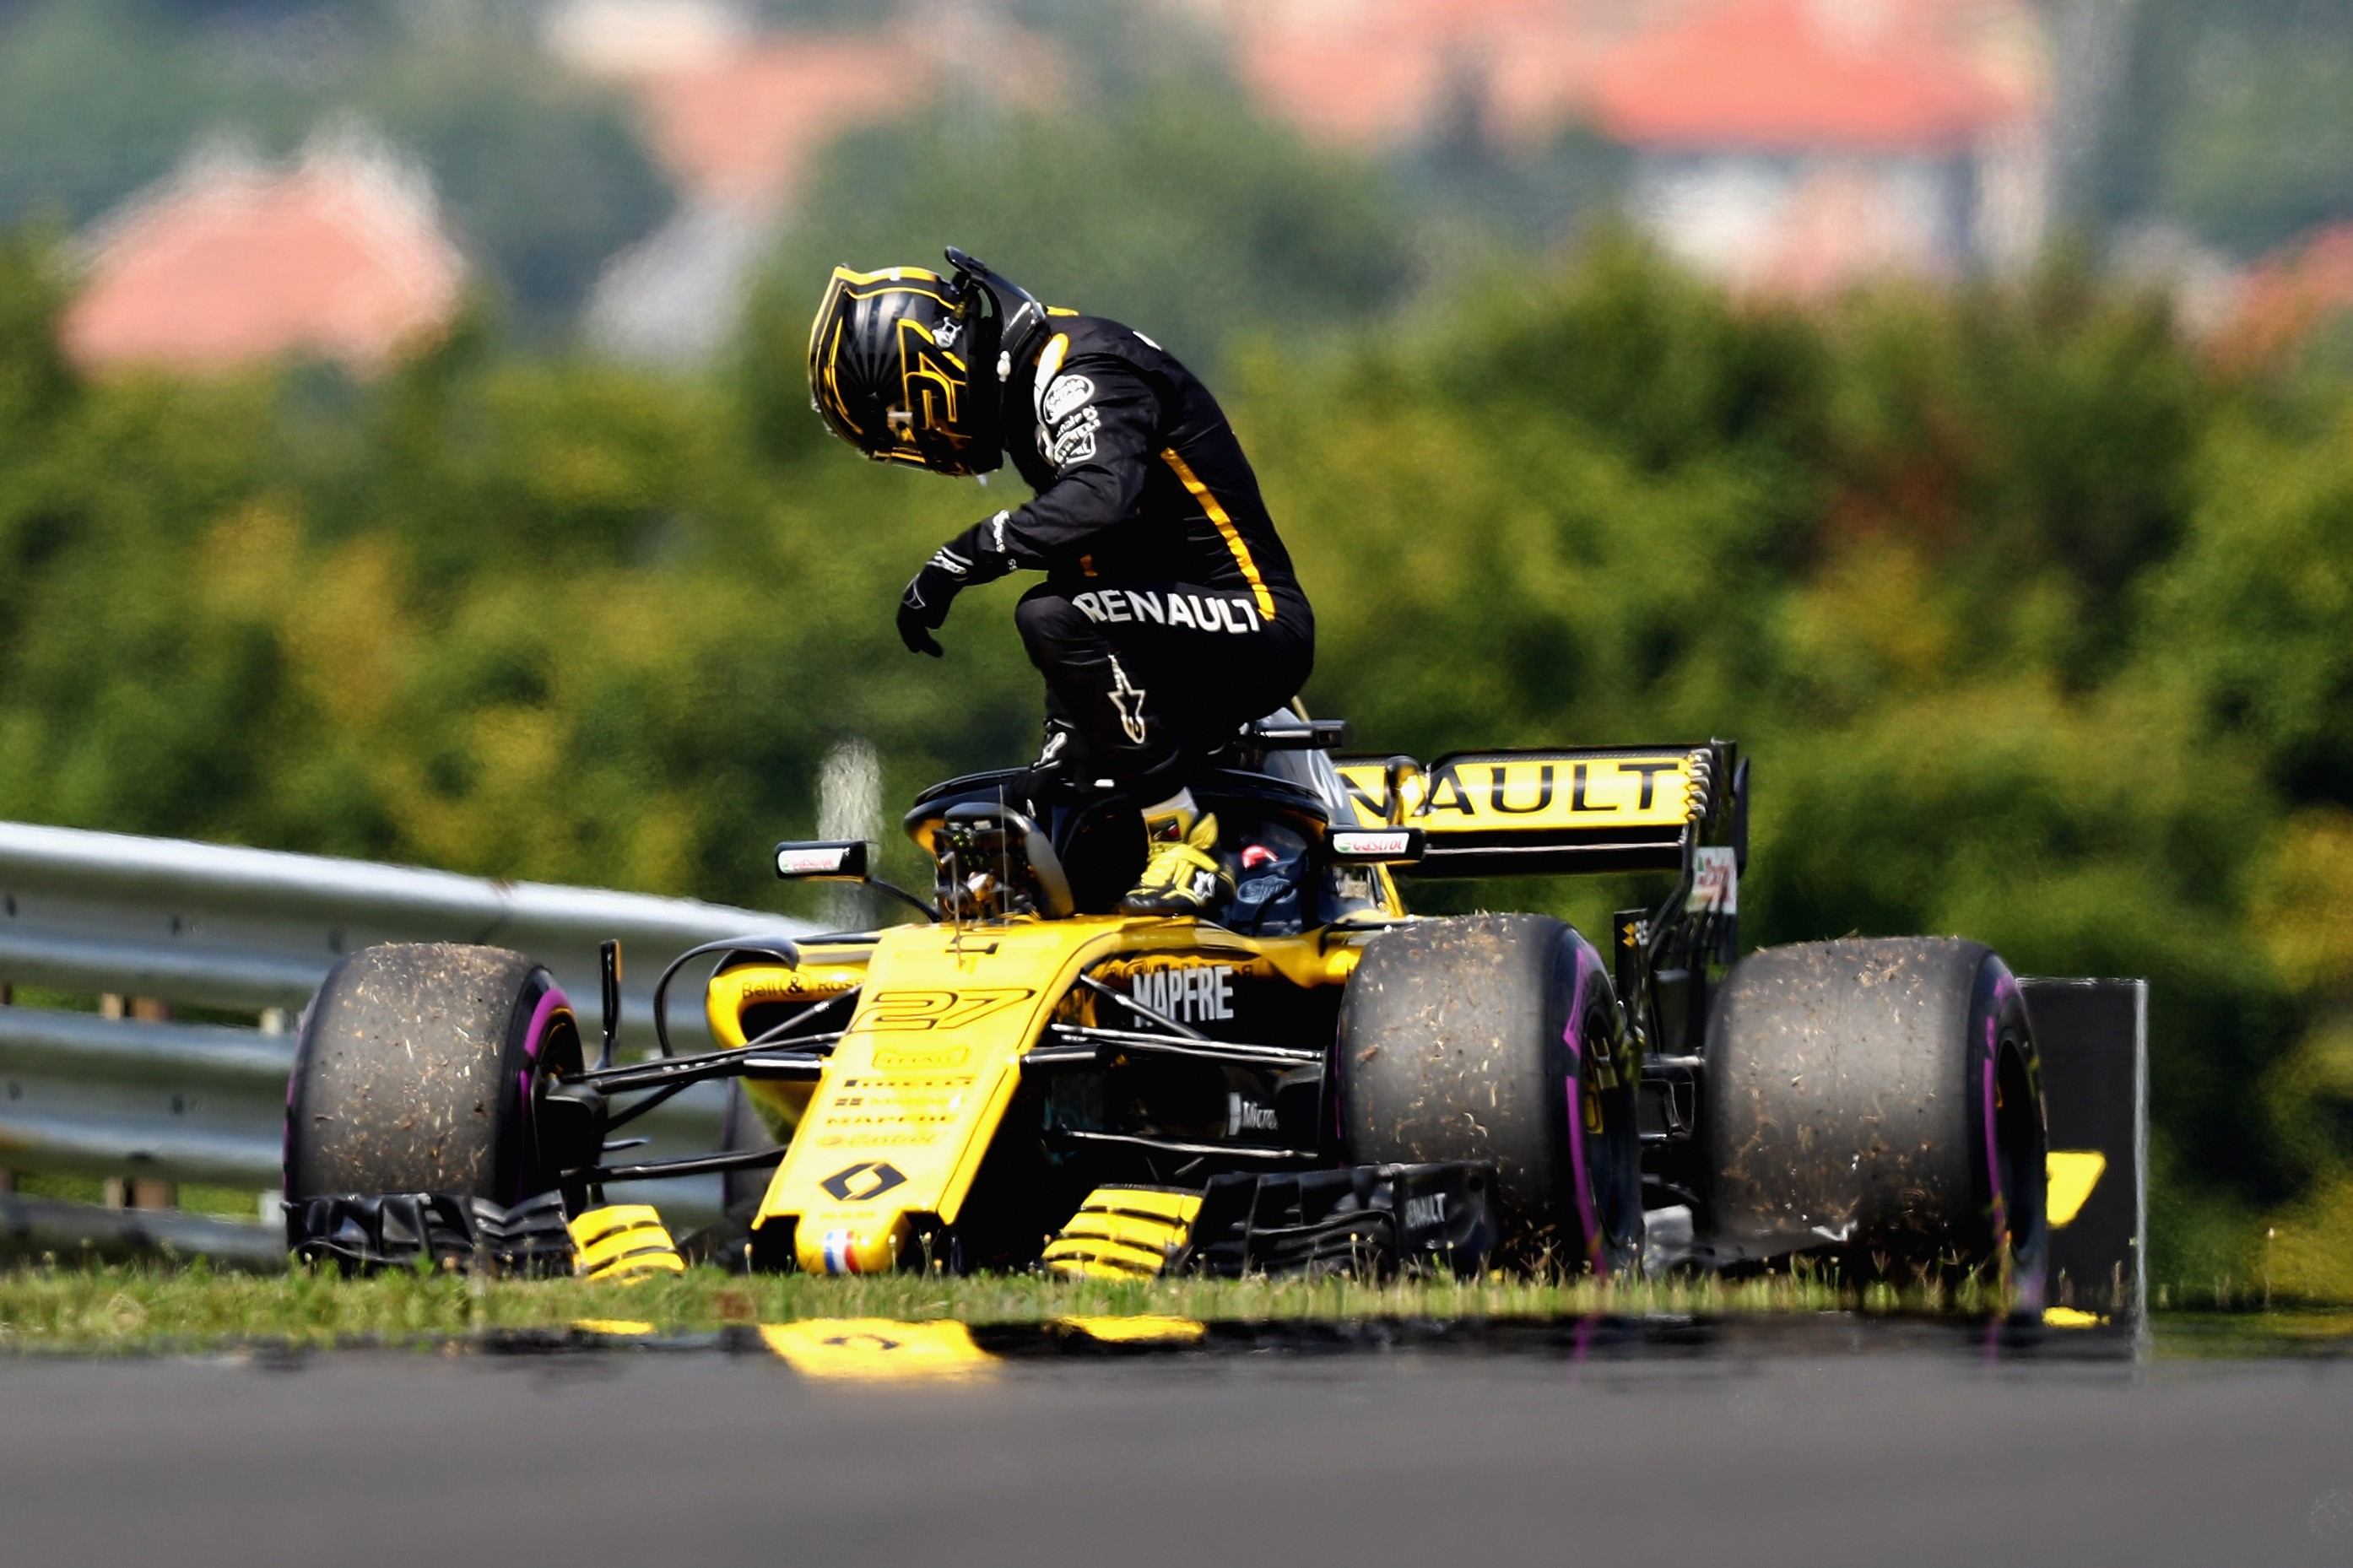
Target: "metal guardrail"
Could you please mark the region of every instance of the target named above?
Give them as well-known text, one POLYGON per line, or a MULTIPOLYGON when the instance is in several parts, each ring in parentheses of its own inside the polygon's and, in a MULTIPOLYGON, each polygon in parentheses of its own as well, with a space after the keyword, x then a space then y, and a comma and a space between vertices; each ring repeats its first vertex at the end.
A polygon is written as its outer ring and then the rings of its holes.
POLYGON ((289 1262, 281 1234, 272 1227, 169 1210, 110 1210, 84 1204, 0 1194, 0 1263, 44 1258, 64 1262, 207 1258, 215 1267, 256 1273, 283 1272, 289 1262))
MULTIPOLYGON (((365 862, 68 829, 0 823, 0 984, 139 997, 218 1010, 298 1013, 341 956, 385 942, 448 941, 511 947, 546 964, 595 1030, 600 942, 618 937, 625 948, 624 1040, 650 1041, 652 984, 670 960, 691 944, 730 938, 807 935, 807 925, 781 916, 683 900, 477 878, 365 862)), ((132 1021, 29 1006, 0 1007, 0 1169, 148 1178, 269 1189, 279 1184, 285 1089, 295 1036, 215 1025, 132 1021)), ((716 1136, 721 1091, 708 1084, 682 1095, 641 1122, 656 1153, 711 1147, 716 1136)), ((630 1195, 688 1217, 717 1207, 717 1181, 666 1183, 630 1195)), ((700 1026, 695 988, 682 980, 673 992, 673 1032, 689 1039, 700 1026)))

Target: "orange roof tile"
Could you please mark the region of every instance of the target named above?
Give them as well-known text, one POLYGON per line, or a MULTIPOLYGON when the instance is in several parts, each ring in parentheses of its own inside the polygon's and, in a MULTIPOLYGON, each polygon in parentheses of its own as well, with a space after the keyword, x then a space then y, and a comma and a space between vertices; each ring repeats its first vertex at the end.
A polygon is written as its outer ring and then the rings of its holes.
POLYGON ((700 198, 733 205, 765 205, 787 200, 815 156, 834 133, 907 111, 930 96, 938 78, 934 62, 896 34, 870 36, 771 37, 709 61, 647 75, 638 84, 657 154, 676 177, 700 198))
POLYGON ((1448 62, 1439 51, 1399 47, 1394 39, 1360 37, 1338 39, 1270 35, 1252 41, 1242 52, 1240 68, 1254 96, 1311 135, 1352 144, 1374 144, 1403 139, 1428 124, 1438 110, 1448 83, 1448 62))
POLYGON ((2353 312, 2353 221, 2323 227, 2257 263, 2246 275, 2232 318, 2217 335, 2216 351, 2226 359, 2242 363, 2272 358, 2291 349, 2322 325, 2353 312))
POLYGON ((1531 100, 1547 114, 1561 95, 1547 66, 1567 40, 1573 55, 1579 34, 1577 0, 1292 0, 1291 4, 1252 5, 1220 17, 1236 37, 1239 70, 1259 102, 1313 135, 1359 145, 1400 142, 1430 127, 1458 82, 1485 82, 1502 67, 1513 68, 1511 115, 1525 120, 1531 100))
POLYGON ((133 203, 103 227, 85 286, 69 308, 61 332, 69 355, 89 368, 142 363, 191 372, 214 371, 290 353, 312 353, 369 367, 446 323, 459 306, 464 261, 433 217, 431 205, 404 175, 364 158, 327 155, 285 174, 227 167, 197 168, 133 203))
POLYGON ((1643 145, 1787 150, 1831 146, 1905 151, 1957 149, 2018 112, 2021 105, 1960 55, 1934 44, 1894 8, 1861 0, 1727 0, 1681 26, 1629 42, 1600 65, 1593 86, 1600 126, 1621 140, 1643 145))

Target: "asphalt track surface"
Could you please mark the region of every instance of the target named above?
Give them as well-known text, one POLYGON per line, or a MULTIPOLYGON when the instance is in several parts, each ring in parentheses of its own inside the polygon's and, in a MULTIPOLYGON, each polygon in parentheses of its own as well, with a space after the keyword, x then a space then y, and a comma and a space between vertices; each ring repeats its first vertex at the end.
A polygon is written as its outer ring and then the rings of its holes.
POLYGON ((2353 1563, 2353 1363, 2327 1359, 2135 1362, 2115 1343, 2092 1355, 1937 1337, 1892 1346, 1832 1324, 1820 1331, 1698 1345, 1306 1353, 1295 1350, 1008 1362, 960 1379, 875 1384, 809 1376, 753 1349, 527 1355, 405 1352, 101 1361, 0 1359, 0 1564, 400 1564, 406 1568, 555 1562, 671 1563, 1514 1563, 2290 1564, 2353 1563))

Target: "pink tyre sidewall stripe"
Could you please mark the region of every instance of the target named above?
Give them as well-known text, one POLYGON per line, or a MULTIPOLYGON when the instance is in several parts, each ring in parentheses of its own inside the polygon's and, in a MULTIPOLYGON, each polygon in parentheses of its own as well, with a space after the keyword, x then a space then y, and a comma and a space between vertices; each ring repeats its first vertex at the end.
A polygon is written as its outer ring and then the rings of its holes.
POLYGON ((1564 1041, 1570 1054, 1570 1068, 1566 1086, 1571 1161, 1574 1171, 1577 1205, 1588 1264, 1598 1275, 1601 1268, 1602 1240, 1591 1180, 1585 1156, 1581 1099, 1582 1046, 1579 1037, 1588 982, 1588 968, 1580 952, 1569 1017, 1564 1031, 1564 1041))
POLYGON ((2020 994, 2015 978, 2004 972, 1996 983, 1994 1009, 1986 1020, 1986 1050, 1980 1075, 1981 1111, 1990 1198, 1991 1226, 1997 1247, 2000 1247, 2005 1277, 2017 1291, 2022 1306, 2040 1308, 2045 1265, 2038 1258, 2032 1278, 2011 1278, 2017 1257, 2017 1239, 2010 1235, 2010 1204, 2003 1179, 1997 1125, 1998 1070, 2000 1043, 2000 1020, 2005 1003, 2020 994))
POLYGON ((519 1072, 519 1109, 527 1120, 532 1112, 532 1079, 549 1027, 556 1012, 570 1010, 567 995, 560 986, 551 984, 539 999, 527 1026, 524 1046, 528 1065, 519 1072))

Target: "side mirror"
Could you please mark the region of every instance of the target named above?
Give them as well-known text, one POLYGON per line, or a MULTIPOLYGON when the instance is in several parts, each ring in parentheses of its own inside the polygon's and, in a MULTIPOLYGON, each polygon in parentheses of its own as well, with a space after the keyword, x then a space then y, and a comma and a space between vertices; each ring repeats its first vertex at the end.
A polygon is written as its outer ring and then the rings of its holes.
POLYGON ((1427 784, 1419 763, 1410 756, 1398 755, 1388 759, 1384 767, 1386 820, 1391 827, 1400 826, 1410 816, 1419 814, 1427 800, 1427 784))
POLYGON ((872 875, 870 867, 871 844, 863 840, 838 840, 834 841, 787 841, 777 844, 773 856, 777 876, 782 879, 855 882, 875 889, 909 905, 923 914, 926 921, 936 921, 942 917, 933 905, 909 892, 872 875))
POLYGON ((775 851, 776 870, 780 879, 866 882, 869 879, 869 844, 862 840, 845 841, 788 841, 778 844, 775 851))
POLYGON ((1331 751, 1345 749, 1353 738, 1353 727, 1345 720, 1326 719, 1271 723, 1263 721, 1250 727, 1246 736, 1263 751, 1331 751))
POLYGON ((1391 827, 1376 829, 1330 828, 1325 837, 1325 851, 1334 861, 1345 864, 1411 864, 1422 858, 1425 846, 1423 830, 1417 828, 1391 827))

